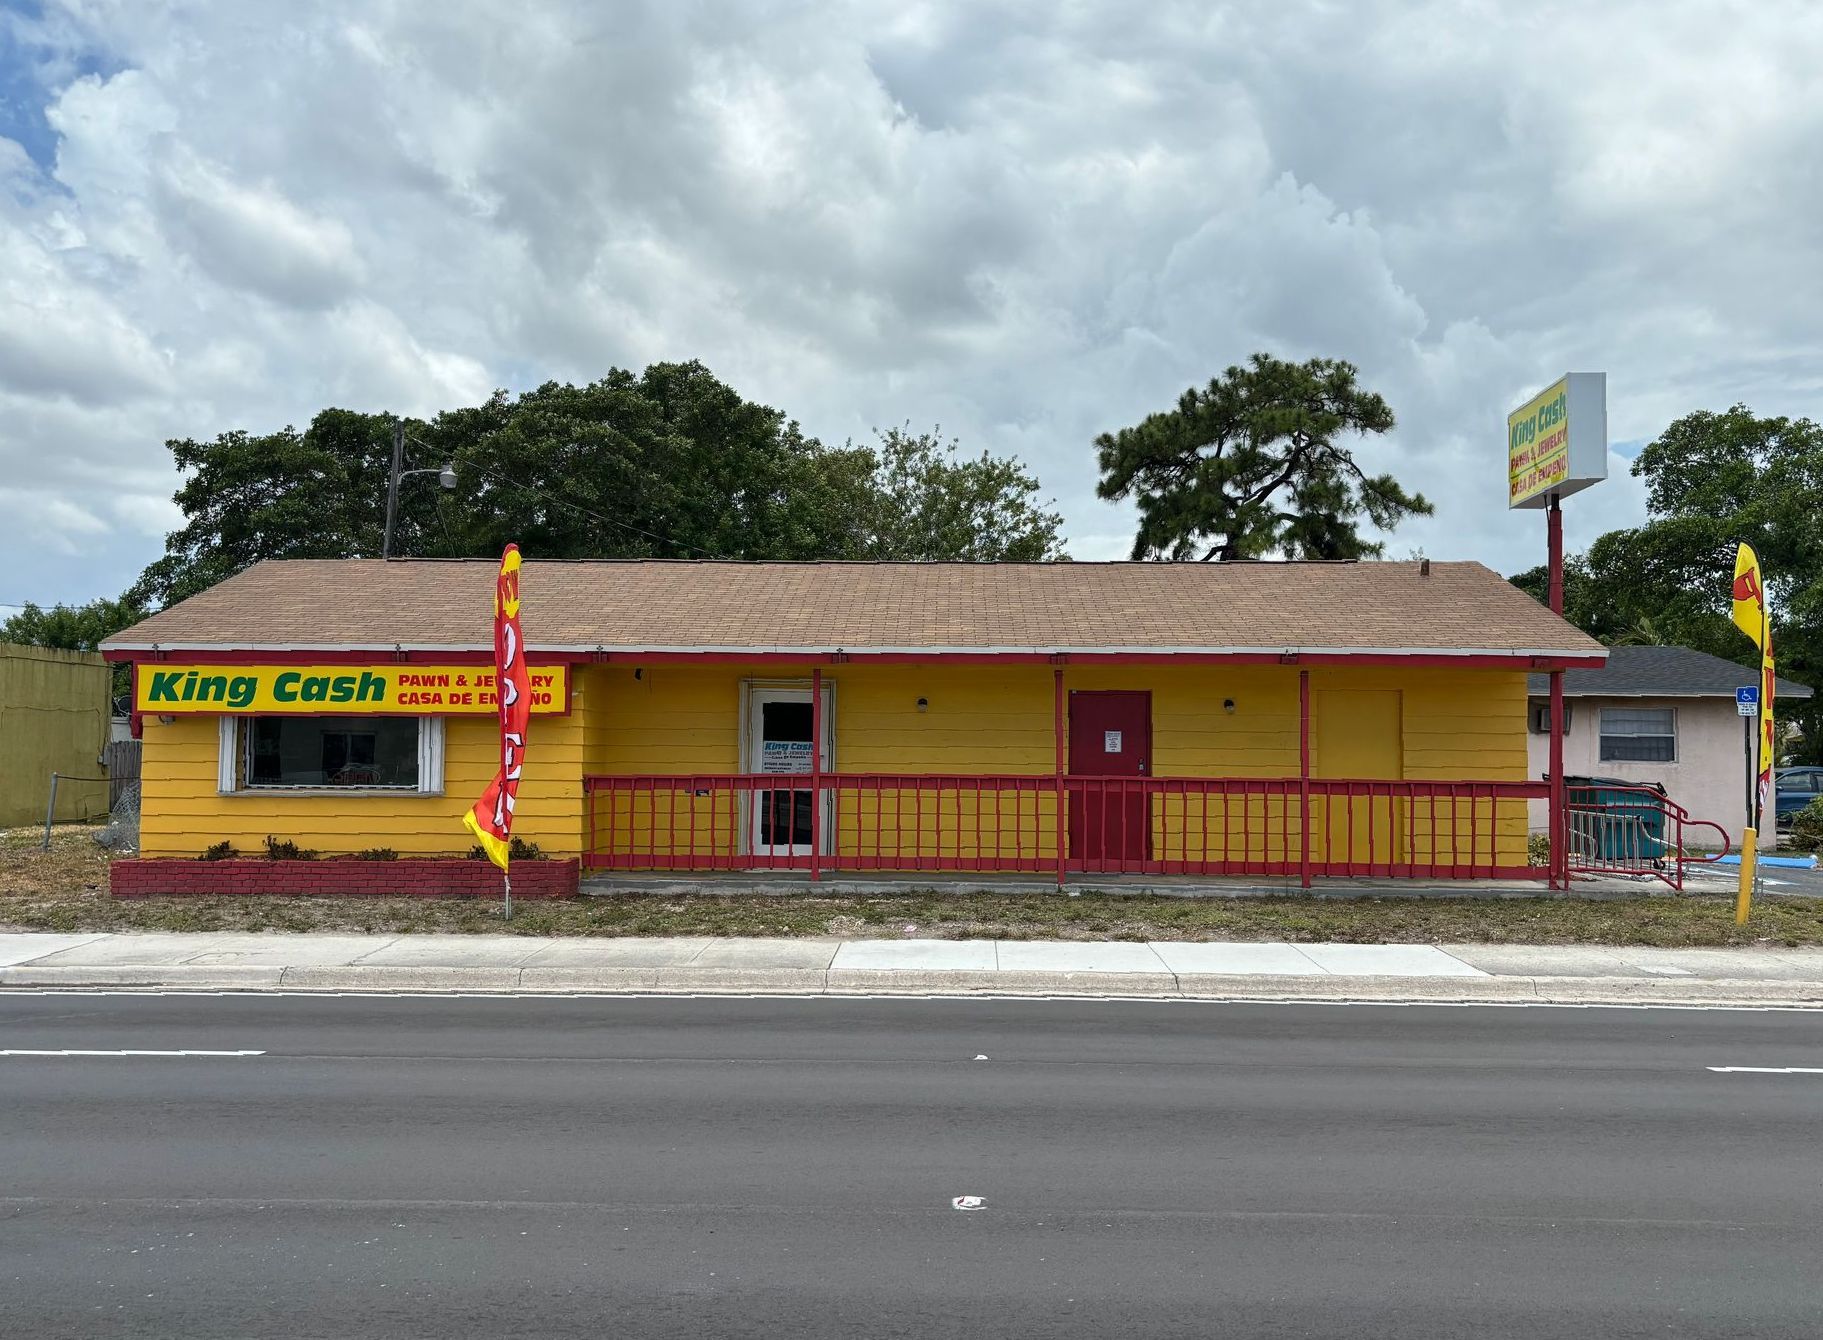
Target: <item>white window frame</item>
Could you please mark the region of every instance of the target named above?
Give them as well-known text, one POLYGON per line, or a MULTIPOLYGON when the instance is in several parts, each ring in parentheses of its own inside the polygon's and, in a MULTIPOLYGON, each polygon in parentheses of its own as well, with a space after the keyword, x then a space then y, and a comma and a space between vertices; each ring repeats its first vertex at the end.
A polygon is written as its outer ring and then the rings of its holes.
MULTIPOLYGON (((806 679, 748 679, 741 681, 741 706, 738 739, 740 772, 753 772, 751 749, 758 738, 761 704, 767 701, 811 700, 812 680, 806 679)), ((835 764, 835 681, 829 676, 822 680, 823 711, 822 772, 832 772, 835 764)), ((751 854, 758 849, 760 826, 760 792, 754 791, 746 807, 746 817, 736 838, 739 854, 751 854)), ((823 796, 822 845, 825 856, 833 850, 834 792, 832 788, 823 796)), ((808 844, 776 847, 776 854, 809 855, 812 849, 808 844)))
POLYGON ((243 785, 245 736, 240 723, 252 721, 255 717, 223 715, 218 720, 218 794, 239 796, 280 795, 288 796, 305 795, 364 796, 443 795, 445 779, 445 718, 438 716, 418 717, 418 784, 415 789, 395 787, 252 786, 243 785))
POLYGON ((1621 763, 1645 766, 1663 766, 1678 763, 1680 751, 1678 709, 1674 706, 1615 706, 1599 708, 1597 719, 1597 761, 1603 763, 1621 763), (1658 739, 1669 738, 1671 742, 1671 756, 1666 759, 1610 759, 1605 756, 1605 741, 1610 737, 1618 739, 1658 739), (1643 733, 1635 731, 1610 731, 1605 723, 1609 712, 1634 712, 1664 712, 1670 718, 1670 733, 1643 733))

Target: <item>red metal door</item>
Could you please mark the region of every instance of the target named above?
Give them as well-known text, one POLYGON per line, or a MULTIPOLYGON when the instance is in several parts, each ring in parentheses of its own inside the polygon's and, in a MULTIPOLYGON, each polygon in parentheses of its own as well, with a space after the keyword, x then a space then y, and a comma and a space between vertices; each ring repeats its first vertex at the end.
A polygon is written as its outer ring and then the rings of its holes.
POLYGON ((1150 806, 1143 788, 1122 780, 1150 776, 1151 763, 1150 694, 1145 691, 1071 691, 1069 707, 1069 771, 1072 776, 1095 780, 1072 786, 1069 801, 1070 853, 1079 868, 1093 870, 1141 869, 1150 855, 1150 806))

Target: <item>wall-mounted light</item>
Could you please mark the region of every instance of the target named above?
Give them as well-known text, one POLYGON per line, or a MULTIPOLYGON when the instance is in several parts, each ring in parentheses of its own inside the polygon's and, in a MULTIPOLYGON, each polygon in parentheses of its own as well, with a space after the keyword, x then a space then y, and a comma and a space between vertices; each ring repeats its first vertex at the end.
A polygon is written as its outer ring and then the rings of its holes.
POLYGON ((643 679, 643 668, 635 668, 634 673, 635 681, 643 679))
POLYGON ((169 726, 174 724, 176 719, 174 715, 166 714, 160 714, 157 719, 162 726, 169 726))
POLYGON ((929 703, 928 699, 924 697, 917 698, 916 707, 918 712, 923 713, 928 712, 929 703))
POLYGON ((1236 704, 1232 697, 1224 700, 1222 705, 1225 713, 1232 715, 1236 709, 1236 704))

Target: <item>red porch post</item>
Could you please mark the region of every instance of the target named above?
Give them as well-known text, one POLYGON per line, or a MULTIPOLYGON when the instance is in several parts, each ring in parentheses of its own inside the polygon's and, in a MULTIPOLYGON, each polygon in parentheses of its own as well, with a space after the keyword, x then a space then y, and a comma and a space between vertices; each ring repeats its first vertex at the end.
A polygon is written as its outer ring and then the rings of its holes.
POLYGON ((812 882, 820 881, 822 828, 821 815, 822 785, 822 768, 821 755, 824 728, 821 669, 814 667, 812 675, 812 727, 811 788, 812 793, 810 878, 812 882))
MULTIPOLYGON (((1548 883, 1553 889, 1569 887, 1568 818, 1566 810, 1567 792, 1564 776, 1564 719, 1563 670, 1557 669, 1550 673, 1550 732, 1549 765, 1551 794, 1548 830, 1551 851, 1548 883)), ((1549 601, 1553 612, 1561 616, 1563 612, 1564 590, 1562 513, 1557 495, 1553 494, 1547 514, 1548 540, 1549 601)))
POLYGON ((1064 668, 1059 665, 1054 668, 1054 728, 1055 762, 1054 786, 1056 806, 1055 860, 1057 885, 1061 890, 1066 880, 1068 816, 1066 790, 1065 709, 1064 668))
POLYGON ((1310 691, 1308 670, 1301 669, 1299 675, 1300 792, 1301 816, 1301 857, 1300 864, 1301 886, 1308 889, 1311 885, 1310 802, 1310 691))

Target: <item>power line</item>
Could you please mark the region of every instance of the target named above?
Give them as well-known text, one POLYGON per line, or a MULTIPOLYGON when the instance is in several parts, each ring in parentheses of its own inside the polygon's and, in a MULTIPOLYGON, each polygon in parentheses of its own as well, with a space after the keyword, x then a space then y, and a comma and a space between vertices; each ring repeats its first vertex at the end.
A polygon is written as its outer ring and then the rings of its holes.
MULTIPOLYGON (((469 468, 505 486, 524 490, 552 504, 568 508, 590 519, 640 535, 657 543, 690 550, 709 558, 717 558, 716 554, 699 546, 678 540, 670 539, 626 522, 602 515, 569 500, 551 494, 525 481, 507 476, 470 461, 466 461, 463 468, 469 468)), ((411 435, 411 441, 434 452, 435 447, 411 435)))

